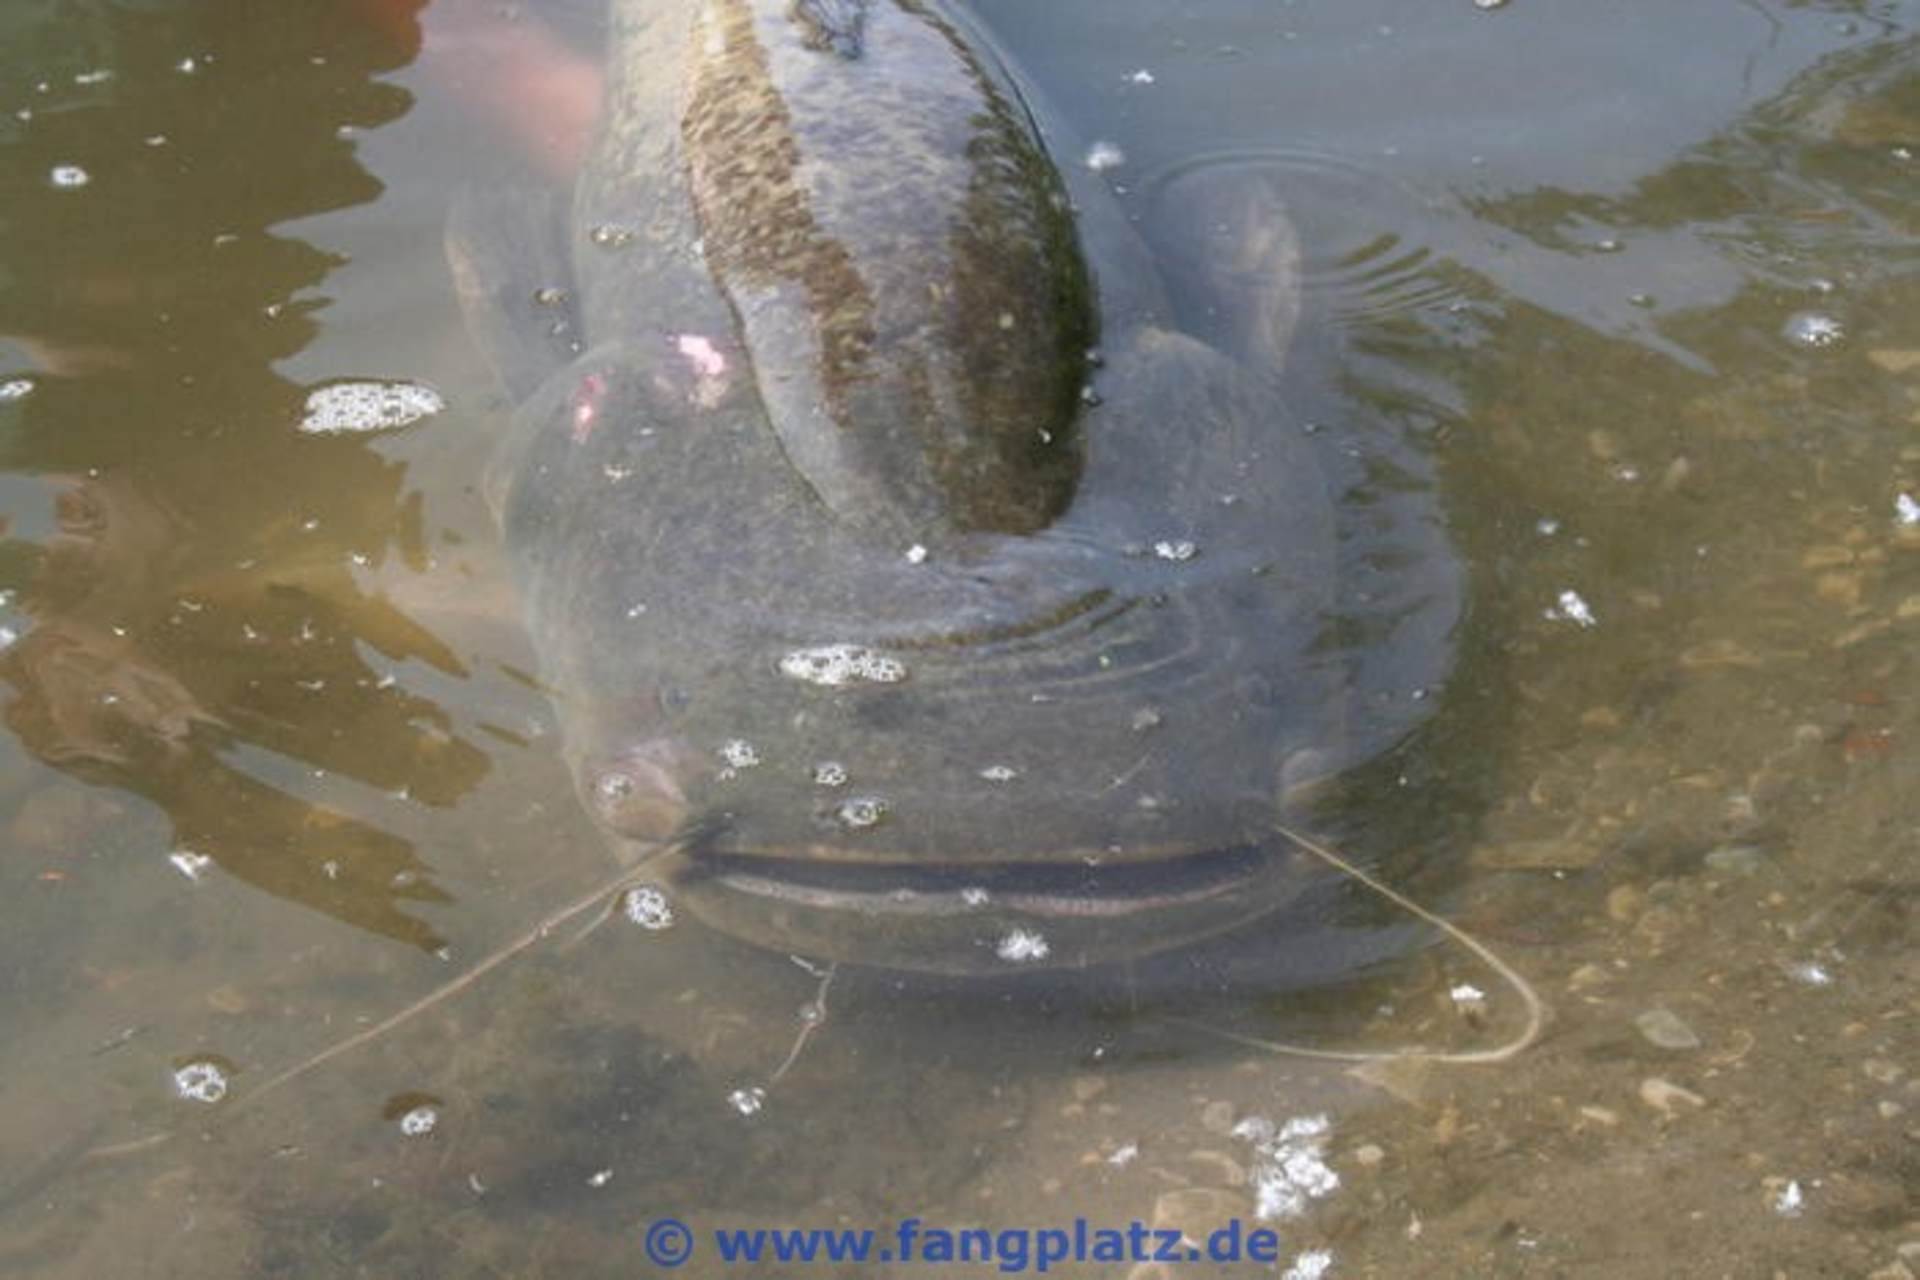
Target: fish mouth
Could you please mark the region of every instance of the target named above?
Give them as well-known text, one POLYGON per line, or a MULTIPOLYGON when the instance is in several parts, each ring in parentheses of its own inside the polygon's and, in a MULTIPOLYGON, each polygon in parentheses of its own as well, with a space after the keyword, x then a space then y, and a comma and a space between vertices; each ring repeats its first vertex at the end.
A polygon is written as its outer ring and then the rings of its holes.
POLYGON ((1007 974, 1029 969, 1083 968, 1178 947, 1230 929, 1293 901, 1309 886, 1312 868, 1279 840, 1138 861, 950 865, 864 860, 850 862, 710 851, 683 856, 670 878, 680 899, 704 922, 751 943, 816 958, 894 969, 951 974, 1007 974))

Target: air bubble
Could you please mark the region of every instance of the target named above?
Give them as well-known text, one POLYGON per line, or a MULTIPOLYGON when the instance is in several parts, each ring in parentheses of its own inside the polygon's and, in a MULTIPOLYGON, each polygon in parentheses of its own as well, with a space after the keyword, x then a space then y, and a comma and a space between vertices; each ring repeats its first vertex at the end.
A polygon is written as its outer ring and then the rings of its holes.
POLYGON ((848 771, 845 765, 835 761, 825 761, 814 765, 812 777, 815 784, 823 787, 836 788, 846 785, 849 779, 848 771))
POLYGON ((594 226, 589 233, 589 239, 594 245, 602 248, 617 249, 625 247, 633 241, 637 234, 633 228, 623 225, 607 223, 594 226))
POLYGON ((183 1099, 209 1105, 222 1101, 230 1090, 229 1074, 222 1064, 211 1059, 195 1059, 178 1066, 173 1073, 173 1083, 176 1094, 183 1099))
POLYGON ((1803 311, 1789 317, 1783 329, 1784 337, 1797 345, 1812 348, 1824 348, 1833 346, 1842 341, 1845 336, 1844 326, 1837 318, 1821 312, 1803 311))
POLYGON ((437 1126, 439 1118, 438 1110, 430 1105, 423 1104, 411 1108, 398 1117, 397 1124, 402 1135, 408 1137, 421 1137, 432 1133, 437 1126))
POLYGON ((864 829, 876 825, 885 817, 890 807, 885 799, 878 797, 854 797, 844 802, 837 810, 838 819, 849 828, 864 829))
POLYGON ((1013 929, 1001 938, 996 947, 996 955, 1001 959, 1010 963, 1036 963, 1045 959, 1050 955, 1050 945, 1042 934, 1024 929, 1013 929))

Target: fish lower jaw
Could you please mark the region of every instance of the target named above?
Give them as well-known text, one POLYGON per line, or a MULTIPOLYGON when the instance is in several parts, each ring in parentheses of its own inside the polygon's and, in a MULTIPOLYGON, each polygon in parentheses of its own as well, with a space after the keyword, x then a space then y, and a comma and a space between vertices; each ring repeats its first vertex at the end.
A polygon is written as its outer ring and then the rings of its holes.
POLYGON ((1310 884, 1310 869, 1283 852, 1252 847, 1111 867, 1021 865, 928 867, 903 864, 827 864, 754 856, 707 855, 690 859, 675 878, 679 898, 703 921, 744 941, 805 956, 883 968, 953 974, 1010 974, 1033 969, 1084 968, 1178 947, 1232 928, 1289 903, 1310 884))

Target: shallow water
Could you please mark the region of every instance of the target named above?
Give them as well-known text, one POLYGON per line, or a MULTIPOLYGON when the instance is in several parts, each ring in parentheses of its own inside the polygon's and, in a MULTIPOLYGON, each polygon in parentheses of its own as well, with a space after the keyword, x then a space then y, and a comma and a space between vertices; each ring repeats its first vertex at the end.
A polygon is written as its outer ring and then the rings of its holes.
MULTIPOLYGON (((453 0, 426 12, 426 53, 352 5, 98 4, 12 7, 0 22, 0 541, 9 730, 0 749, 0 1275, 634 1275, 650 1220, 753 1226, 1120 1226, 1137 1217, 1198 1232, 1266 1210, 1292 1275, 1851 1275, 1920 1273, 1914 646, 1920 593, 1920 4, 1635 1, 1580 8, 1539 3, 981 1, 977 9, 1067 119, 1125 159, 1108 173, 1138 214, 1195 166, 1257 164, 1283 174, 1306 254, 1307 331, 1295 355, 1299 402, 1430 457, 1472 586, 1458 665, 1424 734, 1365 780, 1359 837, 1389 878, 1485 941, 1535 984, 1553 1012, 1540 1043, 1501 1064, 1331 1063, 1264 1054, 1184 1022, 1321 1047, 1492 1046, 1519 1025, 1514 995, 1455 945, 1412 944, 1378 903, 1351 934, 1371 968, 1322 939, 1286 962, 1305 990, 1240 979, 1245 950, 1221 959, 1216 986, 933 983, 838 975, 823 1024, 776 1082, 819 978, 682 921, 653 932, 619 917, 573 942, 591 912, 392 1034, 251 1098, 284 1070, 421 997, 614 873, 558 762, 554 723, 496 572, 477 471, 501 407, 460 326, 439 247, 447 194, 476 175, 552 159, 553 139, 462 62, 453 0), (309 392, 348 378, 434 387, 445 411, 376 435, 302 431, 309 392), (218 1104, 178 1097, 174 1073, 204 1063, 231 1077, 218 1104)), ((561 45, 591 49, 596 19, 568 5, 550 23, 561 45)), ((907 1276, 930 1267, 820 1264, 799 1273, 907 1276)), ((1093 1263, 1056 1274, 1161 1275, 1093 1263)))

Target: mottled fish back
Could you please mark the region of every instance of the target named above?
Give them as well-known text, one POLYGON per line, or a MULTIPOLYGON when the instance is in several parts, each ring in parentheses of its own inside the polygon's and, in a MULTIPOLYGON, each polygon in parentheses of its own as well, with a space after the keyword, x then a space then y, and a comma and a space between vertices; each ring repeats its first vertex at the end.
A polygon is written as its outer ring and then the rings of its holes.
POLYGON ((1053 522, 1072 497, 1078 466, 1072 430, 1094 328, 1092 300, 1064 189, 1010 83, 933 5, 899 0, 702 0, 690 40, 680 142, 706 264, 734 311, 772 427, 792 464, 837 518, 902 538, 960 531, 1029 532, 1053 522))

